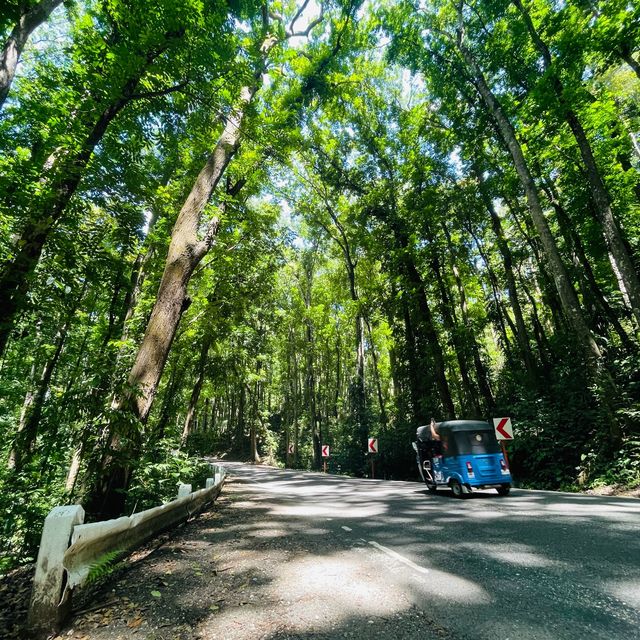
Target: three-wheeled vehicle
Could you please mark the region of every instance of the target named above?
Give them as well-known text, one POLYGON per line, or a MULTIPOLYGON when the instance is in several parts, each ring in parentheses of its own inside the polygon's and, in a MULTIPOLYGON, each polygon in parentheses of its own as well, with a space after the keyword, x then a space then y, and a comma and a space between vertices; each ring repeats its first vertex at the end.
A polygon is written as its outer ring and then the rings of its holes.
POLYGON ((456 498, 463 498, 471 493, 472 488, 495 488, 500 496, 508 496, 511 486, 511 476, 493 428, 488 422, 473 420, 451 420, 434 424, 438 439, 433 438, 430 425, 418 427, 416 437, 413 447, 416 452, 419 472, 429 491, 433 493, 440 487, 449 487, 456 498))

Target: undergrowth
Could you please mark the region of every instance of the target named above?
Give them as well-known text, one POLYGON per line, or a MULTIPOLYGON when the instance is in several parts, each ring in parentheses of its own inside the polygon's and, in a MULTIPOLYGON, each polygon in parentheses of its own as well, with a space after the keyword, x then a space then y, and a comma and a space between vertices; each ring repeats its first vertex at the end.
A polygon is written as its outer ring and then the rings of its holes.
POLYGON ((160 441, 155 449, 147 453, 139 463, 128 491, 127 506, 128 513, 138 512, 176 499, 179 484, 191 484, 194 491, 204 487, 207 478, 212 477, 212 471, 210 465, 199 458, 191 457, 185 452, 177 449, 177 443, 172 441, 160 441))

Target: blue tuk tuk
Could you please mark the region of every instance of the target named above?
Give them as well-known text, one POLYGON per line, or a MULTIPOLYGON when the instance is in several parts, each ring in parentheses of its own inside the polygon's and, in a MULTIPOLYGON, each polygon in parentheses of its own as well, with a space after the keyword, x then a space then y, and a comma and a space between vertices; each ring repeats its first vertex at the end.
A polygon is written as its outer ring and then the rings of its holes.
POLYGON ((418 427, 413 447, 416 452, 419 472, 429 491, 433 493, 440 487, 449 487, 456 498, 463 498, 470 494, 473 488, 495 488, 501 497, 509 494, 512 480, 509 470, 492 426, 487 422, 475 420, 450 420, 435 424, 436 439, 429 425, 418 427))

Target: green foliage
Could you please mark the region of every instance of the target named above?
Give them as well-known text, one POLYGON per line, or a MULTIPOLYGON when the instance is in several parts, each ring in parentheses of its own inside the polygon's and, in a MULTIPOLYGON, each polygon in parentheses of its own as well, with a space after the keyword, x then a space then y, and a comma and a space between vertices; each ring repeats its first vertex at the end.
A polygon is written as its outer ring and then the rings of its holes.
POLYGON ((36 557, 45 518, 53 508, 66 503, 66 498, 57 481, 42 482, 46 475, 41 474, 40 464, 34 464, 27 467, 19 473, 12 472, 3 464, 0 471, 0 575, 20 563, 33 562, 36 557))
POLYGON ((106 553, 101 556, 93 563, 90 566, 86 581, 86 585, 90 585, 99 582, 111 575, 117 568, 117 562, 124 552, 120 548, 106 553))
MULTIPOLYGON (((0 366, 0 543, 4 568, 33 557, 48 509, 83 495, 98 469, 121 464, 133 473, 126 509, 138 511, 175 497, 179 481, 202 487, 209 469, 195 457, 222 452, 249 460, 252 434, 262 460, 309 469, 320 469, 319 444, 331 445, 330 470, 362 477, 369 472, 364 439, 377 434, 381 445, 375 471, 379 477, 416 479, 412 442, 417 426, 430 418, 511 415, 517 434, 510 453, 518 482, 534 487, 552 488, 638 483, 640 393, 638 327, 615 273, 569 110, 583 129, 636 273, 640 262, 640 132, 637 7, 621 0, 599 3, 597 16, 588 3, 531 1, 522 4, 552 58, 548 70, 523 14, 514 3, 480 0, 474 3, 389 1, 375 6, 342 0, 326 3, 324 17, 305 38, 287 39, 284 24, 272 21, 267 30, 280 39, 265 58, 262 2, 80 1, 41 28, 38 42, 29 44, 0 121, 0 274, 16 275, 14 261, 24 247, 35 259, 16 287, 23 295, 0 366), (239 146, 200 220, 199 239, 213 218, 220 217, 215 244, 194 270, 150 416, 144 424, 117 402, 133 390, 127 381, 158 294, 174 223, 195 180, 245 86, 266 71, 265 83, 246 110, 239 146), (496 129, 457 42, 462 23, 465 44, 516 132, 568 279, 602 357, 595 365, 586 362, 573 334, 511 156, 496 129)), ((0 33, 7 34, 21 3, 11 2, 0 13, 0 33)), ((297 4, 287 1, 271 8, 292 18, 297 4)))
POLYGON ((211 476, 211 469, 209 464, 197 458, 190 457, 184 452, 177 449, 177 442, 169 440, 163 440, 158 442, 155 449, 148 451, 144 457, 139 462, 134 472, 134 479, 128 491, 127 498, 127 506, 129 513, 138 512, 176 499, 179 484, 191 484, 194 490, 204 487, 206 479, 211 476))
POLYGON ((614 453, 614 457, 608 464, 598 458, 594 451, 581 454, 581 465, 588 471, 588 479, 587 486, 594 487, 603 486, 624 487, 635 488, 640 486, 640 439, 631 439, 624 442, 623 447, 614 453))
POLYGON ((190 434, 185 444, 184 450, 191 456, 204 455, 211 455, 224 450, 225 444, 220 435, 213 431, 208 431, 204 432, 197 432, 190 434))

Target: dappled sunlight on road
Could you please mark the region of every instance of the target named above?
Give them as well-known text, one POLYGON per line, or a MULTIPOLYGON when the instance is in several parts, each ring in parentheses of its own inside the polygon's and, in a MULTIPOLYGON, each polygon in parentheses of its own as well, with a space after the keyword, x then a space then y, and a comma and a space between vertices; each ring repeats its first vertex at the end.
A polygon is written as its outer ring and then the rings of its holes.
POLYGON ((525 567, 547 567, 568 568, 568 563, 551 559, 538 552, 533 548, 527 545, 515 543, 505 544, 497 543, 489 547, 487 545, 466 543, 463 546, 476 554, 481 554, 485 556, 511 565, 525 567))
POLYGON ((427 573, 420 581, 414 580, 409 583, 415 591, 420 590, 431 602, 435 598, 444 600, 453 603, 467 606, 472 605, 492 605, 493 599, 487 591, 476 582, 452 573, 432 568, 427 564, 427 573))
POLYGON ((640 577, 635 580, 608 581, 603 584, 603 590, 617 598, 624 603, 634 607, 640 612, 640 577))
POLYGON ((506 517, 509 517, 510 514, 506 512, 494 511, 491 512, 487 511, 472 511, 470 510, 465 516, 464 520, 468 521, 469 519, 474 520, 494 520, 506 517))
MULTIPOLYGON (((256 524, 259 531, 267 520, 285 526, 289 536, 307 539, 315 532, 351 547, 350 552, 372 567, 373 578, 392 594, 399 590, 407 603, 435 613, 477 638, 520 637, 547 639, 583 638, 588 628, 590 637, 639 638, 640 584, 637 580, 640 539, 628 534, 640 530, 640 501, 514 489, 510 498, 499 498, 492 489, 474 493, 468 500, 455 500, 446 489, 432 496, 418 483, 363 480, 314 473, 304 474, 273 469, 256 471, 247 467, 239 469, 238 480, 252 495, 252 509, 260 510, 262 522, 256 524), (619 569, 635 557, 630 573, 619 569)), ((312 567, 328 567, 329 576, 305 574, 307 594, 330 585, 334 556, 319 553, 310 560, 312 567)), ((287 581, 307 566, 286 562, 287 581)), ((342 609, 335 620, 351 614, 342 609)), ((333 588, 338 595, 343 585, 333 588)))
MULTIPOLYGON (((237 545, 238 552, 251 559, 251 566, 244 571, 249 580, 239 588, 244 595, 237 604, 225 603, 223 610, 207 616, 199 626, 199 634, 206 639, 219 637, 220 629, 229 629, 227 637, 239 640, 267 637, 324 638, 343 637, 342 629, 353 629, 354 623, 361 625, 361 631, 348 637, 425 637, 421 624, 409 635, 394 632, 394 622, 413 616, 419 621, 423 615, 420 602, 437 600, 454 605, 492 606, 494 600, 484 589, 471 580, 432 566, 420 567, 380 546, 374 547, 358 537, 350 528, 341 526, 342 518, 323 518, 320 523, 312 510, 290 509, 289 500, 270 493, 272 499, 240 500, 233 502, 233 510, 247 514, 240 518, 243 526, 226 527, 215 533, 211 541, 231 534, 237 545), (269 540, 260 552, 254 549, 254 541, 269 540), (370 635, 381 631, 381 625, 388 629, 385 636, 370 635), (274 629, 271 635, 265 635, 265 629, 274 629)), ((255 487, 245 484, 240 490, 256 491, 255 487)))
POLYGON ((152 635, 139 635, 157 640, 339 640, 414 640, 419 639, 530 640, 640 640, 640 502, 517 490, 507 499, 488 491, 475 493, 469 500, 455 500, 447 490, 431 495, 418 483, 371 481, 232 464, 230 478, 214 510, 185 526, 184 532, 159 547, 108 592, 122 597, 126 615, 95 628, 90 615, 81 624, 87 640, 128 640, 132 628, 152 631, 147 619, 156 625, 152 635))
POLYGON ((366 505, 358 506, 336 503, 326 503, 322 504, 283 505, 279 506, 272 511, 273 515, 300 517, 316 517, 320 518, 335 517, 362 518, 371 518, 379 516, 383 514, 385 510, 379 505, 366 505))

